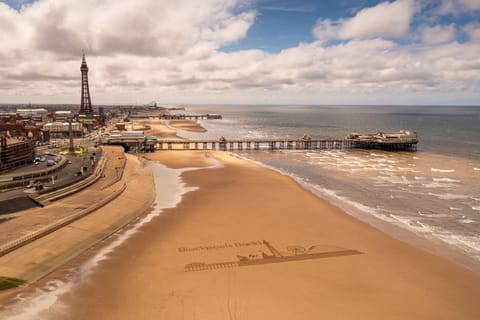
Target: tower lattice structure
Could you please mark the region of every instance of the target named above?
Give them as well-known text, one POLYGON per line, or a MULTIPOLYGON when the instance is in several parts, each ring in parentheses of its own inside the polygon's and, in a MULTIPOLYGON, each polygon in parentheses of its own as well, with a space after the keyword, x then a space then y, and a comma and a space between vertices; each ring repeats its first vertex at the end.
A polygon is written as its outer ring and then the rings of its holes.
POLYGON ((85 59, 85 55, 83 53, 82 61, 80 69, 81 73, 82 81, 81 95, 80 114, 92 114, 93 112, 89 90, 88 79, 88 67, 85 59))

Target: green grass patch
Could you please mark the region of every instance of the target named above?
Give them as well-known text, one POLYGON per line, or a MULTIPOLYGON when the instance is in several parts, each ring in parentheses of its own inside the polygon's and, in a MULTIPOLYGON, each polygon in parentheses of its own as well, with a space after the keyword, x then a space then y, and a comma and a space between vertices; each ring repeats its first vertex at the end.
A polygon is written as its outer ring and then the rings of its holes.
MULTIPOLYGON (((88 152, 88 150, 86 147, 82 146, 76 146, 78 147, 74 147, 74 154, 72 155, 82 155, 88 152)), ((62 154, 68 154, 69 152, 69 147, 63 147, 59 149, 59 153, 62 154)))
POLYGON ((5 290, 15 288, 20 286, 26 283, 26 281, 21 279, 5 277, 0 277, 0 290, 5 290))

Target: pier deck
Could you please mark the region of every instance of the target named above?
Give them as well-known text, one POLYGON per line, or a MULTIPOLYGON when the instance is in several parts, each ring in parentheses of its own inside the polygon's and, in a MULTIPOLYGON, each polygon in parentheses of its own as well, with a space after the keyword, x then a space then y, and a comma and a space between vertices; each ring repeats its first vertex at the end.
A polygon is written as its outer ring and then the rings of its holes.
POLYGON ((352 149, 356 148, 367 149, 377 149, 391 151, 416 151, 418 140, 416 139, 393 139, 385 141, 373 140, 349 139, 261 139, 197 140, 191 140, 187 141, 181 140, 158 140, 155 144, 155 150, 209 150, 232 151, 255 150, 266 150, 270 151, 277 150, 317 150, 340 149, 352 149))

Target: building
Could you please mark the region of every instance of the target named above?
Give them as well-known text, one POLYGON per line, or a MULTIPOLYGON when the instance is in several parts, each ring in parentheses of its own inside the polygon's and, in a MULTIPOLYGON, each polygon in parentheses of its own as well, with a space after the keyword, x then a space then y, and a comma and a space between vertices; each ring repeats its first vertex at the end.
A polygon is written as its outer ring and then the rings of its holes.
POLYGON ((36 141, 43 142, 48 140, 48 137, 45 136, 42 130, 38 127, 33 125, 19 124, 4 123, 0 123, 0 137, 2 136, 8 138, 16 138, 21 140, 27 138, 36 141))
POLYGON ((58 110, 60 111, 55 111, 52 115, 54 122, 62 121, 64 122, 68 120, 68 119, 72 119, 74 116, 73 112, 70 110, 62 111, 64 110, 58 110))
POLYGON ((17 109, 16 112, 18 118, 25 120, 30 120, 36 123, 40 124, 46 122, 47 116, 48 116, 48 112, 46 109, 42 108, 38 108, 34 109, 17 109))
MULTIPOLYGON (((50 138, 68 138, 69 136, 69 123, 67 122, 62 122, 58 121, 56 122, 48 123, 43 126, 43 130, 44 132, 49 134, 50 138)), ((72 128, 73 136, 76 137, 81 137, 83 132, 83 126, 81 123, 77 122, 72 122, 72 128)))
POLYGON ((17 168, 17 167, 32 163, 35 158, 35 145, 33 140, 29 139, 23 140, 12 138, 2 137, 0 140, 0 172, 4 173, 3 172, 17 168))

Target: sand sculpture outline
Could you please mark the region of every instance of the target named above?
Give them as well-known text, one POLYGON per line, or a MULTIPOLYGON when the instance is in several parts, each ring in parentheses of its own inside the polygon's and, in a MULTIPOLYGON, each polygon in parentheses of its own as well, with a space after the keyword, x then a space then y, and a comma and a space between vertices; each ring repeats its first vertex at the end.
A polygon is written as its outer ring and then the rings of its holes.
POLYGON ((250 254, 247 256, 237 255, 238 260, 234 261, 216 262, 212 263, 194 262, 185 265, 184 270, 186 272, 192 272, 239 267, 278 263, 306 260, 355 255, 359 255, 364 253, 357 250, 348 249, 336 247, 334 250, 322 251, 315 251, 321 245, 316 245, 312 246, 307 249, 301 246, 287 246, 286 248, 289 254, 281 253, 267 241, 263 239, 262 244, 267 247, 271 254, 266 253, 262 251, 261 254, 250 254))

